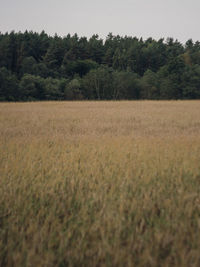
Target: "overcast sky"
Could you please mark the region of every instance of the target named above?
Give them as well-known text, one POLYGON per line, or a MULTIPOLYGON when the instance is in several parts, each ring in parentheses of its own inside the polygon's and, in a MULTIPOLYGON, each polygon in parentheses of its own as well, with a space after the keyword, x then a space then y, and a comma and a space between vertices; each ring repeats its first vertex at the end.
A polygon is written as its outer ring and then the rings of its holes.
POLYGON ((200 40, 200 0, 0 0, 0 31, 3 33, 13 31, 21 31, 30 30, 40 32, 44 30, 51 35, 57 34, 61 36, 77 33, 80 36, 90 37, 94 34, 99 34, 100 38, 105 38, 111 31, 114 35, 143 37, 145 39, 152 37, 156 39, 171 37, 177 39, 183 43, 191 38, 195 41, 200 40))

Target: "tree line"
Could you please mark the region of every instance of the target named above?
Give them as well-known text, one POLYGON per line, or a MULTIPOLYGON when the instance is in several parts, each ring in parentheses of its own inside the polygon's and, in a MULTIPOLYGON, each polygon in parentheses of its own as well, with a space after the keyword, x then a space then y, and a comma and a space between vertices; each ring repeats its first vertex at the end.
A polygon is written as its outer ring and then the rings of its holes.
POLYGON ((200 99, 200 42, 194 42, 190 39, 184 45, 178 41, 171 38, 156 40, 149 38, 146 41, 141 38, 131 37, 127 36, 123 37, 109 33, 104 41, 98 35, 94 35, 90 38, 80 37, 76 34, 63 37, 55 36, 48 36, 44 31, 40 33, 33 32, 15 33, 14 31, 9 33, 0 33, 0 101, 22 101, 45 100, 62 100, 103 99, 107 100, 116 99, 200 99))

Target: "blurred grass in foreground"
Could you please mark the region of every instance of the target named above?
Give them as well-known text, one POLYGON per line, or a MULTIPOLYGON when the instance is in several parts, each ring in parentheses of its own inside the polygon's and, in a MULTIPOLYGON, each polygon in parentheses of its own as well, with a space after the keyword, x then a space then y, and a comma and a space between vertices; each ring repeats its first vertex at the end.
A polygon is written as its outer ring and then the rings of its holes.
POLYGON ((137 101, 124 101, 120 102, 63 102, 0 104, 0 266, 196 266, 200 266, 200 101, 137 101))

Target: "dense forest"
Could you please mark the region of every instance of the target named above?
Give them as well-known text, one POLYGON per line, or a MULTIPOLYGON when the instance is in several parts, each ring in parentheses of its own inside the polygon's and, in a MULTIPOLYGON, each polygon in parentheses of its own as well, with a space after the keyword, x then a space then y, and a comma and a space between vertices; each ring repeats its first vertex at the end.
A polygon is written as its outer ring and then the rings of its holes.
POLYGON ((191 39, 187 41, 184 45, 178 41, 171 38, 156 40, 150 38, 146 40, 125 36, 126 37, 115 36, 110 33, 103 41, 98 35, 94 35, 90 38, 80 37, 76 34, 72 36, 68 34, 66 37, 53 36, 48 36, 44 31, 40 33, 30 32, 27 31, 23 33, 20 32, 0 33, 0 101, 7 101, 59 100, 105 99, 107 100, 114 99, 200 99, 200 42, 193 43, 191 39))

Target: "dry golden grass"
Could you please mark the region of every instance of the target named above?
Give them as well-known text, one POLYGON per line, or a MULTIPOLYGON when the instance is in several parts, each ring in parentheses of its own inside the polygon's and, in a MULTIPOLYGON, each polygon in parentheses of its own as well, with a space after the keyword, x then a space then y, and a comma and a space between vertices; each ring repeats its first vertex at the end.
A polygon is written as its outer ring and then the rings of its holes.
POLYGON ((200 266, 200 101, 122 101, 120 102, 68 102, 24 103, 0 103, 0 266, 167 266, 200 266))

